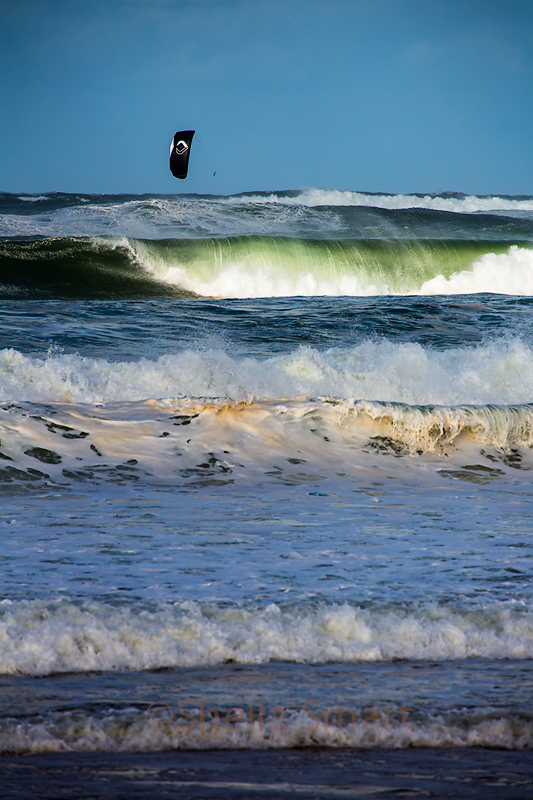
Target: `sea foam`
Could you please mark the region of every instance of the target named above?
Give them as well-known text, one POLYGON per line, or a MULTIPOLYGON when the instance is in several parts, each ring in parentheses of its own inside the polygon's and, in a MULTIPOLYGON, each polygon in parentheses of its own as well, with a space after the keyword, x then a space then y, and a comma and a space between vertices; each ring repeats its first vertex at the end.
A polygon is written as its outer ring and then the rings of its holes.
POLYGON ((27 355, 11 348, 0 351, 0 397, 3 401, 66 402, 89 403, 142 400, 150 398, 211 397, 245 400, 256 398, 283 398, 327 396, 335 398, 407 403, 412 405, 435 404, 445 405, 474 404, 523 404, 533 401, 533 355, 531 347, 519 338, 496 340, 472 347, 435 350, 418 344, 368 340, 352 347, 323 350, 302 346, 291 352, 264 359, 235 357, 221 349, 198 350, 186 349, 151 359, 124 362, 55 352, 40 357, 27 355))
MULTIPOLYGON (((355 709, 356 721, 338 728, 333 714, 330 724, 325 725, 301 711, 297 713, 290 709, 278 709, 274 715, 265 714, 261 721, 225 724, 223 711, 221 724, 211 721, 200 724, 200 717, 193 718, 191 707, 187 709, 188 718, 179 718, 161 727, 149 723, 145 709, 130 708, 99 715, 81 710, 48 713, 43 719, 7 720, 0 734, 0 754, 21 755, 56 752, 147 752, 171 750, 253 749, 319 747, 393 748, 481 747, 519 750, 531 748, 533 741, 533 723, 524 715, 493 709, 474 710, 470 709, 454 710, 446 714, 406 716, 405 724, 391 719, 368 722, 370 710, 355 709)), ((233 781, 225 786, 202 781, 202 788, 221 788, 265 791, 265 784, 241 784, 233 781)), ((308 786, 310 796, 323 787, 308 786)), ((188 779, 183 788, 196 785, 188 779)), ((279 791, 279 784, 274 784, 273 791, 279 791)), ((180 784, 174 780, 172 785, 177 788, 180 784)), ((327 786, 327 797, 332 790, 327 786)))
POLYGON ((471 269, 456 273, 448 278, 440 275, 424 283, 417 293, 421 295, 430 294, 444 294, 495 293, 507 295, 529 296, 533 295, 533 250, 511 246, 508 254, 487 253, 474 263, 471 269))
POLYGON ((281 609, 277 604, 255 609, 201 604, 192 601, 163 605, 155 610, 113 606, 97 602, 78 605, 68 602, 16 601, 0 603, 0 674, 40 675, 71 671, 137 670, 219 664, 229 661, 240 663, 263 663, 275 660, 309 663, 337 661, 375 662, 400 658, 452 660, 477 657, 526 659, 533 657, 533 615, 520 606, 466 609, 431 606, 416 609, 363 608, 346 604, 281 609))
POLYGON ((504 211, 521 212, 533 212, 533 198, 517 198, 496 196, 456 195, 452 193, 432 194, 382 194, 314 188, 308 188, 289 195, 277 192, 250 194, 240 196, 228 197, 226 201, 235 204, 252 202, 259 203, 300 204, 304 206, 360 206, 390 209, 403 209, 418 208, 460 213, 491 213, 504 211))

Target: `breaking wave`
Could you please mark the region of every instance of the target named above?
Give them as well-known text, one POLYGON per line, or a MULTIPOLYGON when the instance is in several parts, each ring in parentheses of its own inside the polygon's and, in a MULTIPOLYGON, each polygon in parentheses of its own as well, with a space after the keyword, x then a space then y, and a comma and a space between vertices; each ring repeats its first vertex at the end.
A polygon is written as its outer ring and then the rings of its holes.
MULTIPOLYGON (((373 709, 349 709, 356 721, 339 727, 333 712, 327 726, 315 712, 323 710, 311 705, 305 712, 278 708, 274 715, 265 714, 260 721, 235 723, 231 721, 236 710, 221 710, 222 723, 210 720, 200 725, 201 719, 199 709, 186 708, 187 718, 174 719, 167 725, 148 724, 145 708, 114 709, 106 714, 97 714, 80 710, 50 713, 42 720, 26 719, 7 720, 0 733, 0 753, 18 755, 55 752, 147 752, 172 750, 297 748, 306 747, 406 748, 413 747, 481 747, 518 750, 529 749, 533 743, 533 724, 527 714, 513 713, 495 709, 470 710, 464 709, 441 714, 417 716, 416 720, 409 717, 403 723, 401 713, 389 711, 378 721, 370 715, 373 709), (225 713, 230 713, 229 723, 225 724, 225 713)), ((243 788, 254 790, 254 784, 242 784, 243 788)), ((309 786, 310 794, 318 788, 309 786)))
POLYGON ((498 659, 527 659, 533 657, 533 615, 522 608, 456 609, 434 606, 412 610, 405 608, 389 609, 363 608, 346 604, 283 609, 274 604, 262 609, 212 606, 191 601, 162 606, 155 610, 114 606, 95 602, 77 606, 69 602, 3 601, 0 605, 0 674, 46 675, 54 673, 117 670, 150 670, 167 667, 220 664, 229 661, 240 663, 266 663, 273 660, 304 663, 343 662, 375 662, 394 659, 449 660, 479 657, 498 659))
POLYGON ((389 209, 409 209, 413 208, 472 214, 479 213, 510 212, 533 212, 533 197, 485 196, 466 195, 461 193, 446 192, 437 194, 404 194, 368 193, 362 192, 309 188, 294 192, 248 193, 238 196, 227 198, 227 202, 238 203, 248 202, 269 203, 300 204, 304 206, 359 206, 389 209))
POLYGON ((37 299, 50 298, 81 299, 175 297, 257 298, 261 297, 322 296, 419 295, 487 293, 533 296, 533 250, 528 246, 492 241, 436 241, 334 240, 326 241, 291 238, 247 236, 220 239, 144 240, 124 238, 58 239, 24 242, 0 242, 0 263, 2 270, 0 297, 37 299))
POLYGON ((501 404, 527 404, 533 400, 533 349, 519 338, 509 338, 469 347, 438 350, 415 343, 369 340, 352 347, 321 350, 305 346, 267 359, 238 358, 223 350, 214 349, 198 350, 187 349, 150 359, 120 362, 52 351, 43 356, 29 356, 11 348, 0 351, 0 398, 5 401, 72 402, 80 403, 129 402, 153 398, 206 397, 238 400, 327 396, 335 398, 375 400, 415 405, 438 404, 443 406, 501 404))

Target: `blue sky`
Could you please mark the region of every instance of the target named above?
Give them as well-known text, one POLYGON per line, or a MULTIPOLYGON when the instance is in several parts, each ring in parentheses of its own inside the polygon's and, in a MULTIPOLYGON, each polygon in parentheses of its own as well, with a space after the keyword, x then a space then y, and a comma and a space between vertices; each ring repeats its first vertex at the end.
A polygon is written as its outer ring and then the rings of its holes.
POLYGON ((533 194, 533 1, 525 0, 90 0, 0 0, 0 190, 15 192, 186 192, 215 193, 308 187, 391 192, 462 191, 469 193, 533 194), (168 171, 168 146, 176 129, 196 128, 188 180, 178 182, 168 171))

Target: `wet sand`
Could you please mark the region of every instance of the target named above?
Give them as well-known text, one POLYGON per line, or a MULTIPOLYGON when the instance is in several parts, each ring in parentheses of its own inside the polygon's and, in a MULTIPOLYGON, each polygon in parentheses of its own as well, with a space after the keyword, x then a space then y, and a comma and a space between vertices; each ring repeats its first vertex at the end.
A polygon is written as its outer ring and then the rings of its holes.
POLYGON ((533 751, 505 751, 470 748, 457 749, 363 750, 350 749, 173 751, 152 753, 95 754, 72 753, 0 758, 0 793, 3 800, 24 800, 28 798, 92 800, 97 798, 133 800, 150 797, 158 800, 210 798, 214 800, 266 798, 354 798, 358 797, 387 798, 452 798, 456 800, 526 800, 533 797, 533 751))

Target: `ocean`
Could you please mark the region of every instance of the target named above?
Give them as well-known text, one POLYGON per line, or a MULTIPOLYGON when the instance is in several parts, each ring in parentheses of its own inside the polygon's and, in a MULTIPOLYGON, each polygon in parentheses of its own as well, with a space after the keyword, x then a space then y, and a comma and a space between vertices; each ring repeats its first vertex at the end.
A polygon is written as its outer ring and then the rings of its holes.
POLYGON ((341 748, 532 748, 533 738, 533 197, 470 197, 460 193, 389 195, 309 189, 221 196, 177 195, 0 194, 0 753, 10 755, 224 749, 341 748))

